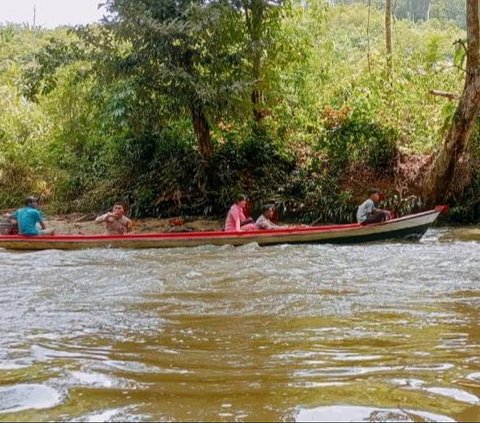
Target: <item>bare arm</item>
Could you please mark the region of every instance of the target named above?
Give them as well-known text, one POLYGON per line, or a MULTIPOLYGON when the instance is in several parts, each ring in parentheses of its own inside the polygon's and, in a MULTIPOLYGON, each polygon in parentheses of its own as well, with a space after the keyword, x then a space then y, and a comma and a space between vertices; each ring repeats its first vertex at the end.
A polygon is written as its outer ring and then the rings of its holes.
POLYGON ((109 212, 104 214, 100 216, 99 216, 95 219, 95 223, 102 223, 106 221, 106 220, 113 214, 109 212))
POLYGON ((243 217, 243 219, 245 218, 243 214, 238 207, 234 209, 233 210, 232 215, 235 222, 235 231, 240 232, 241 232, 241 222, 243 217))
POLYGON ((235 222, 235 230, 238 232, 242 231, 241 230, 241 225, 240 218, 238 217, 236 217, 235 222))

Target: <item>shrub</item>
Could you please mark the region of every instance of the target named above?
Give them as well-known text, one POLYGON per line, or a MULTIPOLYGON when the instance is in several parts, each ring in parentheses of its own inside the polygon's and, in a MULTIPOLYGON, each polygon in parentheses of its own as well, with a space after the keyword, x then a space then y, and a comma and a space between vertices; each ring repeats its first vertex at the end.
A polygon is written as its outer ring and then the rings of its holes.
POLYGON ((361 119, 350 118, 338 125, 327 129, 321 134, 318 144, 320 149, 325 149, 333 166, 340 171, 345 169, 347 165, 353 162, 360 162, 369 167, 387 174, 392 174, 394 167, 394 163, 397 152, 397 142, 398 136, 395 130, 391 128, 385 127, 378 123, 365 121, 361 119))

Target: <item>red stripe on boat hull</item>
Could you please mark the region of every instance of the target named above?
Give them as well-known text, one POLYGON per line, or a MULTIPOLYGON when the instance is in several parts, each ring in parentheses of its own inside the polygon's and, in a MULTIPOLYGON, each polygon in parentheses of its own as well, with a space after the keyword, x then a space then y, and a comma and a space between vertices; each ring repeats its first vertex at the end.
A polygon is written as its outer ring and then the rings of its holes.
POLYGON ((433 222, 441 211, 436 209, 430 211, 371 225, 364 225, 354 224, 321 226, 302 228, 287 228, 273 231, 261 230, 242 233, 218 231, 178 233, 165 233, 131 234, 114 236, 110 235, 65 235, 29 237, 16 235, 8 236, 0 236, 0 248, 33 250, 40 249, 72 249, 109 247, 114 248, 155 248, 194 247, 202 245, 240 245, 255 242, 261 245, 270 245, 288 243, 352 243, 395 238, 407 236, 421 236, 433 222))

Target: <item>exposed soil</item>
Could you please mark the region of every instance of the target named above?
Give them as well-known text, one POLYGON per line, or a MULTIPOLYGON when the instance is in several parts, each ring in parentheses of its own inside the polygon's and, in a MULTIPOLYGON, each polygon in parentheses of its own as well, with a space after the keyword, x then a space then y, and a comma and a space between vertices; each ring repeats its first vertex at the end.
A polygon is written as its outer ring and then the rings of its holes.
MULTIPOLYGON (((221 230, 223 227, 223 220, 192 217, 192 218, 179 218, 174 218, 158 219, 154 218, 138 219, 132 219, 133 223, 132 233, 169 232, 183 232, 194 231, 221 230)), ((90 215, 70 214, 71 215, 50 216, 46 215, 46 224, 48 228, 55 228, 57 234, 105 234, 104 225, 94 223, 95 216, 90 215)))
POLYGON ((396 161, 395 168, 392 173, 382 173, 361 165, 352 166, 346 170, 343 180, 343 185, 344 189, 352 192, 354 201, 359 204, 365 199, 365 195, 369 188, 379 188, 384 194, 389 195, 396 193, 403 198, 411 196, 422 196, 424 180, 433 161, 433 155, 418 155, 399 153, 396 161))

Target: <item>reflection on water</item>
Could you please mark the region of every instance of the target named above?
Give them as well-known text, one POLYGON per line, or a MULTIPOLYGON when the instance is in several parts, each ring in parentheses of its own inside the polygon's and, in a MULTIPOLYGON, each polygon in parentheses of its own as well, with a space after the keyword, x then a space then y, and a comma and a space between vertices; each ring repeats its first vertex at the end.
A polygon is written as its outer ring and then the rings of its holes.
POLYGON ((149 420, 270 421, 443 421, 480 419, 480 333, 479 329, 480 269, 477 261, 480 243, 445 239, 444 231, 430 231, 422 243, 378 243, 354 246, 285 246, 203 247, 194 249, 49 251, 20 253, 0 251, 0 420, 127 421, 149 420))

